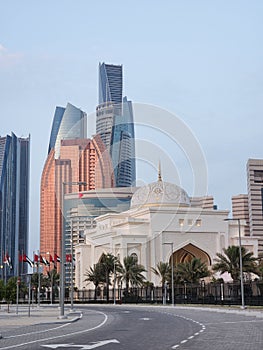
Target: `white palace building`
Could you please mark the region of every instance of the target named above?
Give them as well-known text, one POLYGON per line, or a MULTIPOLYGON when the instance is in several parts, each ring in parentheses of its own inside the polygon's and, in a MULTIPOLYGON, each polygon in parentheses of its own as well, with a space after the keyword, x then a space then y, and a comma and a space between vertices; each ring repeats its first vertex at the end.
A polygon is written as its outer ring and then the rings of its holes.
MULTIPOLYGON (((93 284, 87 284, 85 274, 88 269, 99 261, 102 253, 111 253, 119 258, 122 263, 124 256, 133 254, 146 269, 145 278, 156 285, 160 285, 160 279, 151 271, 151 267, 156 267, 159 261, 168 262, 172 258, 175 265, 180 262, 184 262, 195 257, 199 258, 211 268, 217 253, 231 245, 239 245, 239 228, 237 220, 226 221, 230 212, 226 210, 219 210, 213 205, 213 197, 190 198, 184 190, 175 184, 163 181, 160 174, 157 181, 140 188, 133 194, 129 210, 119 213, 110 213, 96 217, 96 227, 86 230, 84 236, 84 243, 78 244, 75 248, 76 269, 75 274, 75 285, 78 289, 93 288, 93 284)), ((240 226, 241 244, 257 257, 258 251, 258 238, 245 236, 245 220, 240 220, 240 226)))

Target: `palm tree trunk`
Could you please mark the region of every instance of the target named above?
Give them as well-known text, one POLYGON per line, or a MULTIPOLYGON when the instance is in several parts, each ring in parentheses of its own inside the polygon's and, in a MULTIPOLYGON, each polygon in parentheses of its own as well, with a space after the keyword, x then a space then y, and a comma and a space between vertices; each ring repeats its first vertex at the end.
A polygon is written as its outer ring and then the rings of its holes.
POLYGON ((106 275, 106 298, 108 304, 109 301, 109 274, 107 270, 106 275))
POLYGON ((95 284, 94 298, 94 300, 97 300, 97 290, 98 286, 99 285, 95 284))

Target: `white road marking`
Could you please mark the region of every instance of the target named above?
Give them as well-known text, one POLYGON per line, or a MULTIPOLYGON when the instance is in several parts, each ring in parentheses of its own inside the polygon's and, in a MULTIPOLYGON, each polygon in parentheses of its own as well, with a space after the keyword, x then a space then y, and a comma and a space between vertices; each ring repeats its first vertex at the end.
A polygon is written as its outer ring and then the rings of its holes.
POLYGON ((75 335, 84 333, 97 329, 101 327, 107 322, 108 318, 108 316, 104 313, 100 311, 94 311, 96 312, 103 315, 104 316, 104 320, 98 325, 94 327, 84 330, 71 333, 68 333, 64 335, 59 335, 48 338, 39 339, 37 340, 31 341, 24 343, 14 345, 0 348, 0 350, 3 350, 16 348, 30 344, 42 342, 60 338, 66 337, 70 335, 75 335))
POLYGON ((62 328, 70 325, 72 323, 66 323, 57 327, 51 328, 45 330, 33 332, 20 334, 18 335, 10 336, 4 338, 6 339, 15 338, 27 335, 38 334, 48 332, 62 328))
MULTIPOLYGON (((195 336, 200 335, 200 333, 204 332, 205 328, 206 329, 205 325, 197 321, 193 320, 193 319, 178 315, 175 314, 174 316, 177 317, 185 319, 185 320, 190 321, 197 324, 201 326, 203 328, 200 331, 195 333, 191 336, 190 336, 186 339, 182 340, 179 344, 175 344, 175 345, 170 348, 172 349, 176 349, 180 347, 180 344, 182 344, 186 343, 189 340, 193 339, 195 336)), ((170 313, 167 314, 171 315, 170 313)))
POLYGON ((119 341, 115 339, 110 339, 112 340, 107 340, 95 342, 93 345, 87 345, 69 344, 58 344, 46 345, 42 345, 40 346, 49 348, 53 349, 56 349, 62 347, 66 348, 68 347, 72 348, 73 347, 77 347, 82 349, 83 350, 87 350, 97 348, 102 346, 105 345, 112 343, 120 343, 119 341))
POLYGON ((147 321, 151 319, 149 318, 145 318, 147 317, 143 318, 140 318, 140 320, 142 320, 147 321))

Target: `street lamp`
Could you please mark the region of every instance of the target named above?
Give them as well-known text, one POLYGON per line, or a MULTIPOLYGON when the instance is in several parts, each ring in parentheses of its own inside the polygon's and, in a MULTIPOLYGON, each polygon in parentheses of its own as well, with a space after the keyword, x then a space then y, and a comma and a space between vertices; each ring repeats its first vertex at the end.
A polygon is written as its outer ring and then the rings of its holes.
POLYGON ((74 311, 73 298, 73 220, 71 220, 71 311, 74 311))
POLYGON ((242 254, 241 237, 240 222, 240 218, 226 218, 228 219, 224 219, 224 221, 237 221, 238 223, 238 227, 239 245, 239 251, 240 269, 240 275, 241 293, 241 308, 243 309, 247 308, 245 307, 244 294, 244 288, 243 271, 243 265, 242 254))
POLYGON ((172 281, 172 306, 176 305, 175 304, 174 295, 174 270, 173 253, 173 242, 166 242, 162 244, 165 245, 170 245, 171 249, 171 265, 172 281))
POLYGON ((65 286, 65 235, 65 223, 64 202, 65 186, 70 185, 87 185, 87 183, 85 182, 62 182, 61 201, 62 222, 61 245, 61 266, 60 287, 60 313, 59 318, 62 319, 67 318, 64 313, 64 306, 65 286))

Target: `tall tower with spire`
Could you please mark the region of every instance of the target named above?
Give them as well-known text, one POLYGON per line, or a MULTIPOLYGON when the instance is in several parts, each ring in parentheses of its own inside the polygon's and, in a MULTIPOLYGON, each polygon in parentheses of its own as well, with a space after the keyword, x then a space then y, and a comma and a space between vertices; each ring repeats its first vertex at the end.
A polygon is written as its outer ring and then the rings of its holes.
POLYGON ((123 97, 122 65, 117 65, 101 63, 99 65, 99 104, 96 109, 96 133, 99 134, 110 154, 114 171, 115 187, 129 187, 135 185, 136 179, 135 152, 135 143, 134 124, 132 102, 128 101, 127 97, 123 97))

